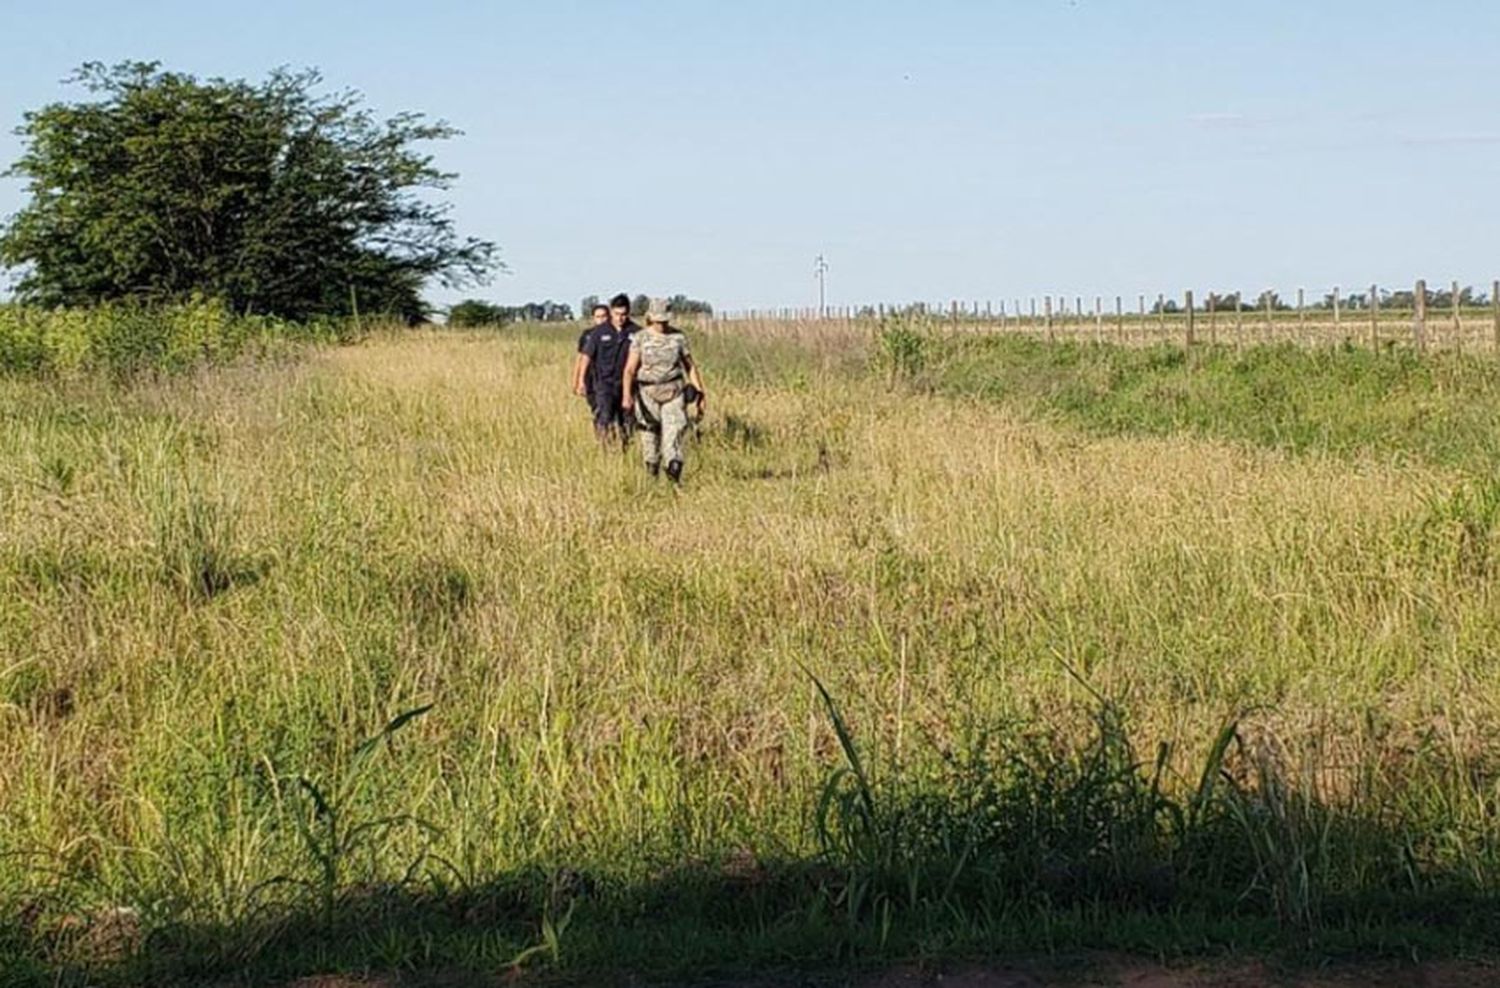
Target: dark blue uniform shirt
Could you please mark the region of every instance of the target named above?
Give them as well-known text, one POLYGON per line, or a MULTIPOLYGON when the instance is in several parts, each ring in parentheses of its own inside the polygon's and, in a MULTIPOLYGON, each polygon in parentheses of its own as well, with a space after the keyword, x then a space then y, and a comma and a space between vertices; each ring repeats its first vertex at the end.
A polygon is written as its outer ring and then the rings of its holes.
POLYGON ((624 367, 629 354, 630 337, 640 328, 629 319, 617 330, 610 322, 589 329, 583 340, 582 352, 589 357, 595 388, 611 383, 617 390, 622 383, 624 367))

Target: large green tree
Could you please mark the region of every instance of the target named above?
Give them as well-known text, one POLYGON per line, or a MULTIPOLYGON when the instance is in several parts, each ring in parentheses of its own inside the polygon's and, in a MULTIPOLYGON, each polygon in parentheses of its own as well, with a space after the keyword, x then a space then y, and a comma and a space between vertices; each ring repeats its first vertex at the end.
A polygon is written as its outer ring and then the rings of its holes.
POLYGON ((77 305, 118 298, 168 299, 196 293, 222 299, 237 309, 290 317, 382 311, 414 319, 426 314, 420 292, 429 279, 451 286, 483 281, 495 266, 493 243, 457 236, 448 206, 434 201, 430 191, 445 189, 454 176, 438 170, 416 144, 455 136, 454 128, 409 112, 379 121, 354 91, 320 96, 316 72, 273 71, 264 82, 196 78, 149 63, 86 64, 73 77, 93 98, 52 104, 27 114, 18 130, 25 149, 8 173, 27 182, 29 202, 0 229, 0 263, 21 272, 20 297, 44 305, 77 305))

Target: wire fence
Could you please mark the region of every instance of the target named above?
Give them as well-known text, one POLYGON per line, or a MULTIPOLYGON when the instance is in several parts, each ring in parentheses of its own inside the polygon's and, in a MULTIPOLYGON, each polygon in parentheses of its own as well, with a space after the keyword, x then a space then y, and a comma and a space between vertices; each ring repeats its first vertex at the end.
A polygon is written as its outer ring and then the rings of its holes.
POLYGON ((1488 296, 1452 282, 1447 291, 1431 289, 1419 279, 1410 290, 1383 290, 1377 284, 1347 296, 1337 287, 1309 305, 1306 290, 1297 288, 1293 301, 1283 300, 1275 291, 1265 291, 1253 300, 1234 294, 1184 292, 1179 296, 1044 296, 994 301, 857 305, 743 310, 715 314, 710 321, 727 327, 757 325, 768 330, 791 323, 848 324, 903 318, 948 322, 955 328, 977 332, 1016 332, 1050 339, 1138 345, 1166 343, 1226 345, 1293 343, 1308 345, 1362 345, 1377 349, 1500 350, 1500 280, 1493 282, 1488 296))

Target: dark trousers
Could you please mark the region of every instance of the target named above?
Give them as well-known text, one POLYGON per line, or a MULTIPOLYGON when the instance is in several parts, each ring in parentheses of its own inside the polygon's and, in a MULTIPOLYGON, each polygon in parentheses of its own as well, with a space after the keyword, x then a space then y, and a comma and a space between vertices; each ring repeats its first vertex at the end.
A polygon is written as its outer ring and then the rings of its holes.
POLYGON ((617 430, 624 437, 628 437, 633 431, 634 417, 626 413, 621 405, 622 393, 622 382, 606 380, 602 381, 596 380, 589 394, 589 398, 596 430, 602 433, 609 430, 617 430))

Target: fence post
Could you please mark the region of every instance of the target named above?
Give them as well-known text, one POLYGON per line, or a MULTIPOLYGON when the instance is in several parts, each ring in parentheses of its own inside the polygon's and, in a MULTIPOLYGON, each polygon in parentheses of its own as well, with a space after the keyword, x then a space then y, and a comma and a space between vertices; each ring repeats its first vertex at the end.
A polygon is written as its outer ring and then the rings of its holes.
POLYGON ((1194 299, 1192 290, 1186 290, 1185 295, 1186 319, 1185 341, 1187 347, 1191 348, 1195 342, 1195 312, 1194 299))
POLYGON ((1299 342, 1305 342, 1305 338, 1306 334, 1305 329, 1305 290, 1299 286, 1297 293, 1298 327, 1299 342))
POLYGON ((1265 319, 1265 336, 1267 342, 1274 340, 1274 328, 1273 324, 1274 306, 1273 297, 1275 293, 1273 290, 1267 289, 1264 294, 1265 303, 1264 307, 1265 319))
POLYGON ((1164 341, 1166 337, 1166 320, 1165 299, 1164 294, 1159 293, 1157 299, 1156 305, 1158 318, 1158 331, 1164 341))
POLYGON ((1340 292, 1339 286, 1334 286, 1332 296, 1333 319, 1335 332, 1335 337, 1339 336, 1341 319, 1340 292))
POLYGON ((1378 285, 1372 284, 1370 288, 1369 300, 1370 322, 1370 343, 1372 350, 1379 352, 1379 336, 1378 325, 1380 301, 1378 291, 1378 285))
POLYGON ((1138 294, 1139 312, 1139 325, 1138 327, 1143 343, 1146 339, 1146 321, 1147 315, 1146 298, 1144 294, 1138 294))
POLYGON ((1103 315, 1102 298, 1096 295, 1094 307, 1095 321, 1095 342, 1100 343, 1103 339, 1103 315))
POLYGON ((1426 285, 1424 279, 1419 279, 1415 284, 1413 330, 1416 349, 1420 352, 1424 352, 1426 348, 1426 285))
POLYGON ((1235 345, 1237 352, 1244 346, 1244 325, 1243 318, 1244 302, 1242 292, 1236 292, 1234 296, 1235 300, 1235 318, 1234 322, 1235 338, 1235 345))
POLYGON ((1054 339, 1053 322, 1053 301, 1052 296, 1048 295, 1044 298, 1045 323, 1046 335, 1049 342, 1054 339))
POLYGON ((1459 297, 1459 284, 1455 279, 1451 284, 1451 309, 1454 337, 1454 344, 1456 349, 1462 351, 1462 324, 1459 297))

